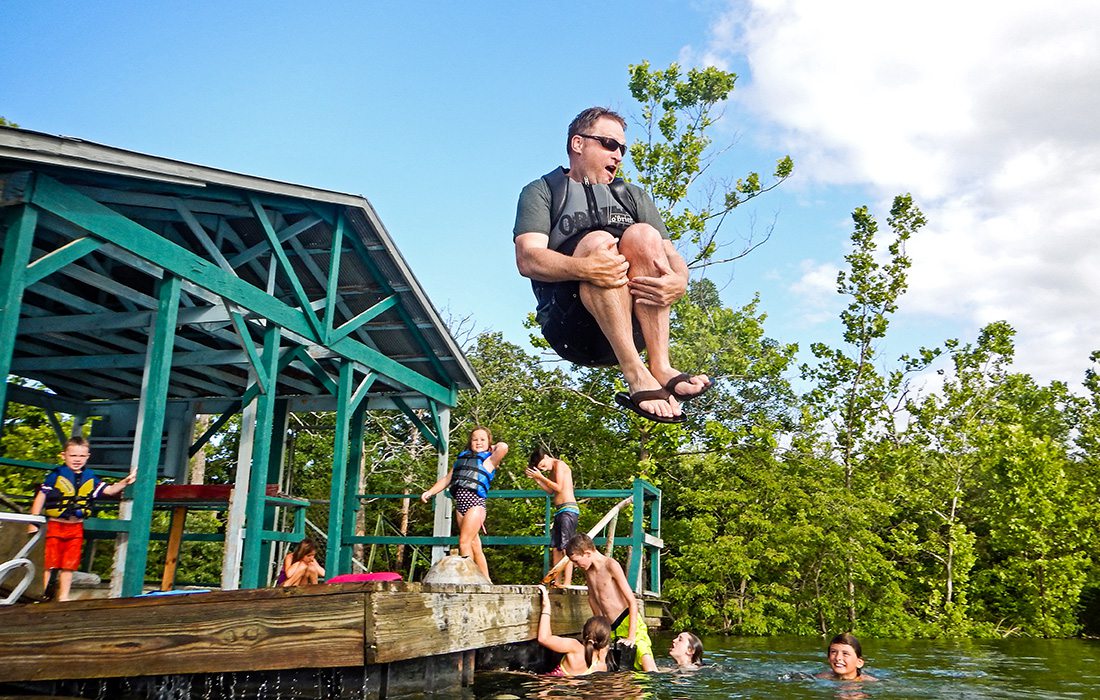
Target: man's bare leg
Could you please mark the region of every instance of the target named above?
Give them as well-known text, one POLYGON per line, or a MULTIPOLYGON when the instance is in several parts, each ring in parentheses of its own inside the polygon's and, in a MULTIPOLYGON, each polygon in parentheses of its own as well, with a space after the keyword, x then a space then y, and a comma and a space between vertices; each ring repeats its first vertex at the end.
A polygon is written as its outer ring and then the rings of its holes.
MULTIPOLYGON (((661 383, 652 375, 635 348, 633 338, 633 300, 628 287, 606 288, 581 281, 579 285, 581 300, 597 322, 612 348, 632 395, 640 391, 661 389, 661 383)), ((609 233, 599 231, 586 234, 573 253, 573 257, 584 257, 614 238, 609 233)), ((638 404, 640 410, 664 417, 672 417, 680 413, 678 405, 672 398, 665 400, 656 399, 643 401, 638 404)))
MULTIPOLYGON (((649 369, 652 376, 663 386, 681 373, 670 364, 670 305, 657 306, 641 303, 633 303, 633 310, 645 339, 649 369)), ((632 279, 636 277, 657 277, 662 275, 655 261, 659 259, 667 259, 664 241, 654 227, 643 224, 637 224, 628 228, 620 241, 619 251, 629 262, 628 276, 632 279)), ((697 375, 688 380, 684 380, 673 386, 678 392, 689 396, 701 392, 710 381, 705 375, 697 375)))

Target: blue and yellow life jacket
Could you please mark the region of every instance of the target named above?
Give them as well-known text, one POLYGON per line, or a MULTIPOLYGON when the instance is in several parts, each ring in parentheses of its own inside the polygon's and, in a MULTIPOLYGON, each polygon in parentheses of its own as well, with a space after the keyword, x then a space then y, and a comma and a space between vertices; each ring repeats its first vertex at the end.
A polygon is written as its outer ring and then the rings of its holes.
POLYGON ((496 470, 488 471, 483 466, 484 461, 492 455, 491 451, 479 452, 472 452, 467 450, 460 453, 454 465, 449 490, 452 496, 456 489, 462 488, 474 491, 482 498, 487 497, 491 482, 495 475, 496 470))
POLYGON ((53 518, 86 518, 94 515, 94 499, 99 496, 105 484, 90 470, 86 468, 79 472, 75 472, 64 464, 53 470, 47 477, 41 488, 45 495, 44 515, 53 518))

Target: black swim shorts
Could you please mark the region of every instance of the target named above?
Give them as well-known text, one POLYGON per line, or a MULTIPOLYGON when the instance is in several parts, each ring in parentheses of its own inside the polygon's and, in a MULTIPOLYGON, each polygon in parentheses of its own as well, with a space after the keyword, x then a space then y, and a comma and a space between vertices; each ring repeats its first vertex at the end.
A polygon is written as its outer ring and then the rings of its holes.
MULTIPOLYGON (((539 302, 539 319, 543 336, 558 355, 575 364, 591 367, 617 366, 618 361, 611 346, 595 319, 584 305, 580 297, 578 280, 552 283, 535 282, 534 286, 539 302)), ((635 348, 640 352, 646 347, 636 316, 633 321, 633 336, 635 348)), ((561 253, 571 255, 583 236, 577 236, 568 240, 557 250, 561 253)))

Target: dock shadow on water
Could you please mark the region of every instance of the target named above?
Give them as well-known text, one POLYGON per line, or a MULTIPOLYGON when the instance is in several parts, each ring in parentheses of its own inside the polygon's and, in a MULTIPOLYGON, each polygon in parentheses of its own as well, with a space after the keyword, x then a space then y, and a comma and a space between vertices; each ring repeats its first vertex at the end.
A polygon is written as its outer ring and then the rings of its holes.
MULTIPOLYGON (((706 666, 700 671, 647 674, 626 672, 567 678, 508 671, 476 671, 472 685, 430 691, 426 689, 379 693, 380 688, 357 669, 308 669, 270 673, 204 674, 169 677, 162 676, 40 684, 33 692, 45 697, 111 700, 346 700, 385 697, 426 697, 468 700, 516 700, 529 698, 654 699, 736 698, 848 700, 898 698, 1026 699, 1100 698, 1100 640, 1012 640, 990 641, 867 640, 864 649, 868 672, 879 678, 880 682, 836 682, 815 677, 825 669, 822 640, 802 638, 771 638, 761 639, 705 637, 706 666)), ((661 667, 672 665, 666 653, 673 633, 654 634, 654 647, 661 667)), ((0 698, 33 696, 11 687, 0 688, 0 698)))

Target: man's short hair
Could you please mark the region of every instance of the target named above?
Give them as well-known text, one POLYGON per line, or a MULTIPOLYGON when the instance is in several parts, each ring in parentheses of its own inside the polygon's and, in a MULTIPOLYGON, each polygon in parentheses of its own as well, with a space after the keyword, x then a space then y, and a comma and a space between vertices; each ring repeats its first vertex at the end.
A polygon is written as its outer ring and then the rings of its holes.
POLYGON ((77 435, 78 436, 73 436, 67 439, 64 445, 64 450, 71 446, 84 447, 90 447, 89 443, 83 436, 77 435))
POLYGON ((575 536, 566 543, 565 550, 567 556, 572 556, 591 551, 596 551, 594 542, 590 536, 582 533, 575 536))
POLYGON ((609 108, 599 107, 591 107, 586 109, 577 115, 570 124, 567 133, 567 154, 571 152, 571 143, 573 136, 584 133, 588 133, 599 119, 605 117, 613 119, 619 123, 625 131, 627 125, 623 117, 609 108))

